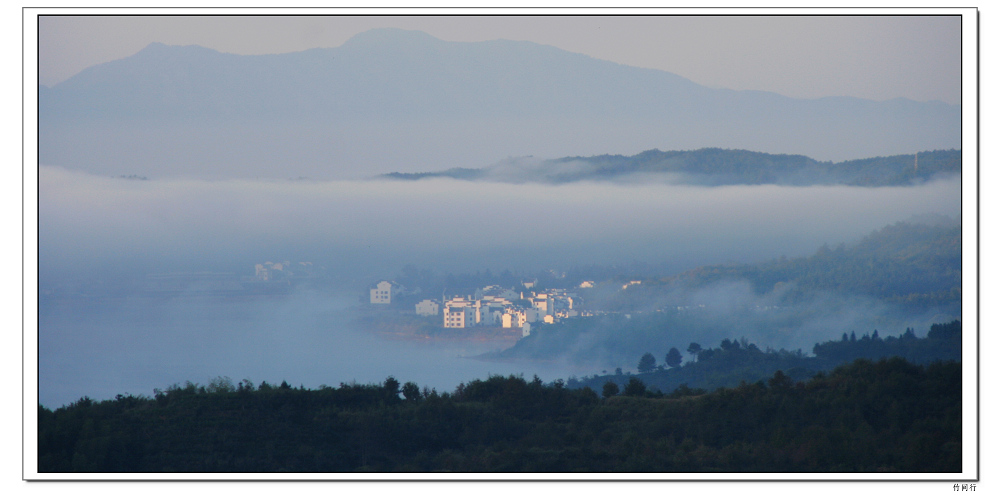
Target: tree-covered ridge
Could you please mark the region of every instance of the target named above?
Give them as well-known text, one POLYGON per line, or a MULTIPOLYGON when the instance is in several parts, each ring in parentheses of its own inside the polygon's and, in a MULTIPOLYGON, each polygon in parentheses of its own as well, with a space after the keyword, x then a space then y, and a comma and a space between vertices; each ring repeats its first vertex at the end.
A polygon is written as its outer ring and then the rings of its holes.
POLYGON ((936 305, 960 308, 962 273, 962 233, 960 225, 949 222, 938 224, 899 222, 872 233, 850 247, 842 244, 832 249, 824 245, 811 257, 788 259, 784 258, 755 264, 721 265, 702 267, 679 275, 668 280, 690 287, 698 287, 724 280, 736 279, 749 281, 758 293, 768 292, 785 284, 794 284, 794 295, 820 290, 871 296, 888 302, 921 307, 936 305))
POLYGON ((947 217, 930 217, 897 223, 873 232, 854 244, 819 248, 814 255, 798 258, 783 257, 757 263, 710 265, 674 275, 643 278, 637 272, 624 279, 613 270, 592 269, 567 273, 560 279, 538 277, 541 287, 557 284, 570 288, 582 280, 598 280, 593 288, 575 290, 592 316, 565 319, 555 324, 533 325, 531 334, 509 348, 487 357, 503 359, 563 360, 597 369, 632 368, 643 353, 658 349, 658 361, 671 346, 683 349, 691 342, 711 343, 743 336, 764 347, 810 350, 816 342, 839 337, 845 329, 900 331, 914 325, 925 331, 930 323, 960 318, 962 306, 962 226, 947 217), (598 276, 612 277, 603 281, 598 276))
POLYGON ((465 180, 491 180, 503 182, 530 182, 563 183, 587 180, 613 180, 636 174, 668 175, 676 182, 703 185, 760 185, 765 184, 798 185, 902 186, 925 182, 937 176, 961 175, 961 150, 924 151, 917 154, 877 157, 839 162, 820 162, 802 155, 774 154, 732 149, 704 148, 691 151, 672 151, 648 150, 632 156, 616 155, 603 155, 587 157, 570 157, 526 163, 513 160, 482 169, 455 168, 439 172, 384 174, 383 178, 410 180, 444 177, 465 180))
MULTIPOLYGON (((721 387, 734 387, 743 382, 751 383, 766 380, 778 371, 793 381, 805 381, 820 372, 828 371, 858 359, 875 360, 898 357, 917 364, 927 364, 939 361, 961 361, 962 339, 961 322, 956 320, 949 324, 932 324, 926 338, 917 338, 913 329, 908 329, 898 336, 881 337, 877 330, 859 336, 854 332, 844 333, 841 339, 818 343, 812 349, 814 356, 808 356, 800 350, 790 351, 782 349, 761 348, 745 339, 723 339, 717 347, 704 347, 693 341, 687 348, 688 355, 683 363, 664 359, 666 366, 655 366, 658 361, 653 352, 648 352, 637 358, 639 375, 620 373, 570 379, 567 384, 571 388, 589 387, 597 390, 610 382, 620 388, 624 387, 632 380, 640 380, 649 390, 667 393, 689 388, 712 390, 721 387)), ((660 347, 650 351, 663 351, 669 358, 677 349, 672 347, 669 352, 660 347)))
POLYGON ((932 325, 925 339, 916 338, 913 329, 908 329, 899 338, 893 337, 881 338, 875 330, 871 336, 867 333, 858 338, 853 331, 849 336, 846 332, 840 341, 832 341, 816 344, 812 351, 818 359, 828 362, 841 362, 857 359, 878 359, 893 356, 898 356, 915 363, 927 363, 939 360, 961 360, 962 345, 962 324, 957 320, 950 323, 932 325))
POLYGON ((443 395, 389 378, 379 385, 341 384, 339 388, 299 389, 216 380, 208 387, 191 384, 156 392, 154 397, 119 396, 114 400, 96 402, 86 398, 52 412, 39 405, 39 472, 957 472, 961 471, 961 365, 953 362, 920 366, 895 358, 876 362, 861 360, 797 385, 778 372, 770 380, 706 393, 689 390, 671 395, 652 394, 630 382, 622 396, 610 394, 602 400, 592 389, 569 389, 559 381, 550 385, 513 376, 475 380, 443 395))

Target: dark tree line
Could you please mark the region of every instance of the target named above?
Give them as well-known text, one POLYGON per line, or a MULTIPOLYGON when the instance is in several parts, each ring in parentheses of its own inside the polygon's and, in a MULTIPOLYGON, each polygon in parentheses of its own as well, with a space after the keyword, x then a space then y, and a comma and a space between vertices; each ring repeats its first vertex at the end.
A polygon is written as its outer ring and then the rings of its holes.
POLYGON ((896 358, 875 362, 862 359, 798 384, 779 370, 768 379, 710 392, 683 387, 668 396, 649 389, 641 380, 632 376, 620 394, 615 384, 606 385, 600 398, 591 388, 571 389, 562 383, 497 376, 462 384, 452 393, 441 393, 390 378, 381 384, 345 384, 313 390, 245 381, 235 385, 222 377, 206 387, 190 383, 155 392, 154 397, 121 396, 101 402, 85 398, 54 411, 38 407, 39 470, 43 472, 699 472, 957 472, 961 470, 961 365, 953 362, 919 366, 896 358))
POLYGON ((950 323, 932 325, 926 338, 917 338, 913 329, 909 328, 898 337, 881 338, 876 330, 870 335, 866 332, 859 339, 853 331, 849 336, 846 332, 840 340, 817 344, 813 347, 813 353, 820 359, 835 362, 842 362, 860 358, 877 359, 892 356, 899 356, 915 363, 927 363, 939 360, 961 360, 961 322, 957 320, 950 323))
MULTIPOLYGON (((533 182, 566 183, 584 180, 608 180, 630 174, 643 173, 648 174, 665 173, 678 174, 686 182, 712 186, 732 184, 778 184, 799 185, 840 184, 869 187, 878 186, 906 186, 926 181, 940 175, 961 175, 961 150, 938 150, 921 152, 917 160, 913 154, 869 158, 835 163, 818 161, 802 155, 773 154, 742 150, 710 148, 687 151, 662 151, 654 148, 632 156, 617 155, 577 156, 548 160, 528 171, 519 171, 518 180, 533 182), (590 166, 568 172, 563 164, 567 162, 586 163, 590 166)), ((420 173, 390 173, 382 176, 399 180, 416 180, 438 177, 449 177, 462 180, 489 180, 489 169, 453 168, 445 171, 420 173)))
MULTIPOLYGON (((882 358, 901 357, 916 364, 926 364, 938 361, 961 361, 961 322, 956 320, 950 323, 932 325, 926 338, 917 338, 913 329, 906 329, 901 335, 882 338, 876 329, 870 336, 867 332, 859 338, 854 332, 843 334, 842 339, 816 344, 813 349, 814 356, 808 356, 800 350, 790 351, 783 349, 762 349, 745 339, 723 339, 718 346, 703 348, 699 343, 692 343, 687 347, 692 359, 681 367, 679 361, 670 361, 670 357, 680 358, 680 352, 673 347, 667 356, 670 369, 656 368, 654 355, 647 351, 639 361, 637 378, 651 389, 669 393, 683 386, 707 389, 736 386, 742 382, 750 383, 766 379, 778 371, 795 381, 804 381, 818 373, 858 359, 878 360, 882 358)), ((578 388, 588 386, 597 390, 609 381, 622 388, 633 376, 614 374, 570 379, 568 386, 578 388)))

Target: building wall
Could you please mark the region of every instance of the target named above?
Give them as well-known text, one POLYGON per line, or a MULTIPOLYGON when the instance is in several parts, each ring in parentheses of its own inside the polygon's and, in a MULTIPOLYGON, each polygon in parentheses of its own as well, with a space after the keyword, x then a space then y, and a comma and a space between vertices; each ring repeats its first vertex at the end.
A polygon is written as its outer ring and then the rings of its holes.
POLYGON ((445 328, 465 328, 475 324, 475 308, 468 306, 446 306, 443 315, 443 323, 445 328))
POLYGON ((379 283, 375 289, 371 289, 370 294, 370 304, 391 304, 391 283, 383 281, 379 283))
POLYGON ((465 328, 466 324, 465 319, 465 311, 459 308, 446 308, 443 314, 443 326, 446 328, 465 328))

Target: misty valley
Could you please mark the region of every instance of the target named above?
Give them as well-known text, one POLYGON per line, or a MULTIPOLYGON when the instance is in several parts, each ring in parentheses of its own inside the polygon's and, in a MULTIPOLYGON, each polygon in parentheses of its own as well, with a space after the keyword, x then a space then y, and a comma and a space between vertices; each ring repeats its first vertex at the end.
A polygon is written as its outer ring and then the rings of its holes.
MULTIPOLYGON (((146 32, 142 22, 181 27, 194 17, 40 16, 42 35, 102 21, 140 35, 118 54, 37 89, 38 472, 43 473, 413 473, 479 472, 620 473, 963 473, 971 464, 962 398, 973 372, 963 368, 963 283, 963 242, 978 218, 963 210, 979 178, 968 175, 974 129, 964 129, 959 76, 961 16, 810 16, 629 16, 197 17, 218 39, 238 37, 217 26, 259 22, 240 35, 309 24, 293 37, 335 35, 298 52, 262 41, 256 52, 199 45, 180 28, 146 32), (906 84, 941 78, 942 100, 914 101, 901 86, 880 88, 881 101, 849 89, 797 91, 812 98, 787 97, 751 80, 751 72, 783 80, 787 71, 874 88, 902 63, 897 55, 864 67, 857 56, 911 34, 921 73, 906 84), (742 91, 617 59, 566 51, 556 37, 563 22, 585 41, 623 52, 700 57, 696 65, 738 73, 742 91), (780 26, 793 37, 836 26, 837 40, 770 65, 736 59, 763 26, 780 26), (717 26, 711 50, 588 31, 591 21, 656 40, 676 27, 717 26), (393 25, 496 25, 519 40, 453 41, 393 25), (514 26, 543 22, 547 37, 521 39, 514 26)), ((66 39, 40 48, 40 71, 52 67, 51 49, 66 39)))
MULTIPOLYGON (((957 470, 955 424, 913 431, 903 450, 860 462, 844 446, 836 458, 791 453, 816 450, 815 440, 787 436, 746 438, 734 433, 678 433, 663 445, 640 448, 672 452, 668 458, 618 454, 639 445, 605 441, 612 433, 578 429, 582 411, 607 417, 617 407, 667 407, 677 420, 714 401, 761 400, 765 411, 785 386, 806 400, 841 375, 862 373, 856 358, 890 367, 878 373, 941 373, 940 362, 961 361, 961 235, 955 179, 940 175, 901 186, 706 185, 583 179, 560 184, 516 185, 449 177, 394 178, 352 182, 151 180, 139 177, 98 177, 43 167, 39 325, 40 460, 51 471, 160 470, 197 471, 652 470, 957 470), (410 414, 472 414, 468 407, 491 409, 482 424, 465 419, 460 443, 421 440, 402 451, 388 446, 410 414), (319 442, 236 433, 255 424, 284 428, 283 422, 358 432, 319 442), (180 435, 200 438, 184 446, 137 444, 123 437, 158 414, 180 435), (241 454, 229 453, 201 429, 249 405, 260 410, 231 424, 241 454), (80 210, 57 207, 82 188, 103 191, 80 210), (271 460, 258 459, 259 444, 300 446, 271 460), (558 424, 561 440, 534 437, 543 420, 558 424), (913 441, 936 452, 926 464, 912 460, 913 441), (97 414, 106 434, 78 430, 89 414, 97 414), (179 415, 193 406, 207 422, 189 423, 179 415), (111 226, 125 234, 109 246, 100 234, 111 226), (488 423, 515 410, 520 426, 488 423), (266 260, 248 244, 290 256, 266 260), (194 233, 220 231, 209 246, 194 233), (294 416, 271 417, 271 408, 290 408, 294 416), (375 416, 372 407, 390 407, 392 417, 375 416), (136 207, 125 212, 113 206, 124 198, 136 207), (302 220, 302 212, 337 214, 302 220), (213 451, 207 459, 188 448, 213 451), (735 212, 728 220, 712 210, 735 212), (653 401, 647 406, 618 399, 653 401), (739 211, 743 200, 755 211, 739 211), (53 240, 75 238, 71 246, 53 240)), ((873 426, 868 416, 852 422, 838 438, 850 438, 873 426)), ((938 421, 955 421, 956 408, 922 410, 938 421)))

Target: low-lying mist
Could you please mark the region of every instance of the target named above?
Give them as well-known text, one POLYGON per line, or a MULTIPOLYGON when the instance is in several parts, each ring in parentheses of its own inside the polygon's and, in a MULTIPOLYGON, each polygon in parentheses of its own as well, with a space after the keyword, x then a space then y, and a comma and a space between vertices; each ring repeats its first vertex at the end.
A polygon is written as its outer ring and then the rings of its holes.
POLYGON ((455 342, 435 345, 382 339, 353 326, 343 309, 355 303, 356 299, 318 292, 302 292, 288 296, 229 299, 128 297, 100 301, 67 299, 47 301, 39 316, 39 402, 52 409, 86 396, 96 399, 109 399, 120 393, 151 396, 154 389, 191 381, 206 386, 213 377, 228 376, 235 382, 246 378, 259 385, 262 380, 275 385, 284 380, 296 387, 337 386, 341 383, 380 383, 390 376, 441 391, 453 391, 457 384, 493 374, 524 374, 529 378, 535 374, 548 382, 580 371, 566 366, 526 363, 489 363, 468 358, 497 348, 489 343, 455 342))
POLYGON ((891 188, 747 186, 696 187, 661 184, 578 183, 556 186, 533 184, 518 185, 447 180, 398 181, 260 181, 142 180, 102 177, 43 166, 39 170, 39 253, 41 278, 62 273, 102 274, 207 270, 252 272, 252 264, 283 259, 323 263, 346 280, 371 280, 392 275, 406 263, 456 273, 484 269, 537 270, 582 264, 667 263, 679 271, 704 264, 748 261, 809 254, 824 243, 850 242, 873 230, 916 214, 933 213, 960 216, 960 181, 939 181, 920 186, 891 188))
POLYGON ((962 316, 951 308, 929 307, 916 311, 887 303, 866 295, 838 293, 833 291, 814 291, 789 297, 795 284, 787 284, 762 294, 757 293, 746 280, 725 280, 692 290, 670 289, 658 292, 654 298, 643 298, 643 303, 615 314, 569 321, 564 325, 541 329, 541 333, 497 354, 504 358, 540 359, 578 366, 585 364, 603 369, 635 370, 642 353, 650 352, 661 359, 672 346, 684 352, 692 341, 706 348, 716 346, 724 339, 737 340, 744 339, 761 347, 810 353, 816 343, 840 339, 843 333, 870 333, 876 330, 885 336, 902 334, 906 328, 914 328, 917 336, 924 337, 932 324, 949 322, 962 316))
MULTIPOLYGON (((405 264, 455 274, 484 270, 521 272, 586 265, 649 263, 677 272, 707 264, 811 255, 820 245, 854 241, 875 229, 922 213, 960 217, 960 181, 937 181, 918 186, 885 188, 755 186, 699 187, 664 184, 580 183, 561 185, 481 183, 451 180, 396 181, 150 180, 104 177, 47 166, 39 166, 39 286, 39 365, 41 402, 53 408, 81 397, 109 398, 118 393, 151 394, 153 388, 189 381, 204 383, 216 376, 288 382, 294 386, 380 381, 390 376, 443 390, 490 373, 538 375, 546 381, 601 370, 560 364, 485 362, 459 358, 497 349, 479 345, 429 345, 384 340, 352 327, 339 310, 357 303, 377 280, 394 277, 405 264), (49 297, 68 281, 108 288, 131 285, 151 274, 198 271, 253 276, 255 263, 306 260, 322 266, 334 287, 328 292, 298 292, 273 298, 262 296, 242 299, 111 297, 102 300, 49 297)), ((694 303, 700 297, 746 306, 768 303, 738 284, 687 295, 694 303)), ((832 312, 828 315, 862 323, 882 309, 866 310, 863 301, 840 300, 837 305, 865 315, 832 312)), ((807 346, 818 341, 807 336, 774 334, 762 346, 807 346)), ((817 336, 827 336, 834 325, 816 318, 817 336)))

